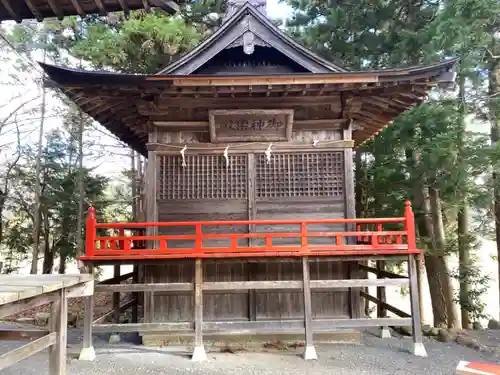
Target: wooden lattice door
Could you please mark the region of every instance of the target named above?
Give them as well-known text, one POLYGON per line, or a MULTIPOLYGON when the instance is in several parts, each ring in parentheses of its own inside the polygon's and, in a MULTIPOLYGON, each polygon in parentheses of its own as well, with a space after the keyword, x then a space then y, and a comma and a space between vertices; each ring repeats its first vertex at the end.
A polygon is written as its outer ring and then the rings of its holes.
MULTIPOLYGON (((319 152, 273 154, 269 163, 263 154, 256 155, 255 167, 255 203, 256 219, 263 220, 343 218, 345 205, 344 162, 344 153, 340 151, 319 152)), ((255 304, 253 311, 254 319, 282 319, 303 317, 303 296, 298 292, 257 291, 254 296, 255 304)), ((313 315, 318 318, 345 317, 349 315, 347 291, 337 291, 312 292, 313 315)), ((300 261, 291 261, 287 262, 256 263, 251 273, 252 280, 302 280, 302 266, 300 261)), ((324 279, 347 278, 348 270, 337 262, 319 260, 311 265, 311 278, 316 279, 324 279)), ((344 226, 318 224, 307 227, 309 231, 328 232, 345 230, 344 226)), ((279 227, 267 228, 257 227, 256 231, 274 231, 279 232, 300 231, 299 225, 284 225, 279 227)), ((300 238, 274 238, 273 243, 277 245, 300 245, 300 238)), ((309 238, 310 243, 319 244, 334 243, 334 238, 330 237, 309 238)), ((257 245, 264 245, 263 240, 257 245)))
MULTIPOLYGON (((160 221, 215 221, 248 220, 248 155, 243 154, 230 155, 229 165, 221 154, 197 155, 185 155, 186 166, 182 167, 182 158, 178 155, 161 156, 159 162, 158 207, 160 221)), ((204 297, 204 319, 208 321, 235 320, 247 319, 249 300, 247 292, 239 293, 207 293, 204 297)), ((163 292, 155 297, 156 320, 165 321, 192 321, 193 301, 191 291, 184 294, 163 292)), ((203 264, 203 277, 206 282, 225 281, 243 281, 248 279, 247 262, 243 260, 230 263, 206 260, 203 264)), ((155 271, 154 278, 158 282, 191 282, 194 273, 192 260, 183 262, 174 262, 155 271)), ((221 225, 202 228, 205 233, 248 233, 248 225, 221 225)), ((178 234, 194 234, 194 228, 173 227, 162 229, 161 233, 178 234)), ((223 247, 229 245, 229 240, 204 240, 203 247, 223 247)), ((192 247, 195 241, 178 240, 169 242, 168 247, 192 247)), ((246 242, 239 245, 245 246, 246 242)))

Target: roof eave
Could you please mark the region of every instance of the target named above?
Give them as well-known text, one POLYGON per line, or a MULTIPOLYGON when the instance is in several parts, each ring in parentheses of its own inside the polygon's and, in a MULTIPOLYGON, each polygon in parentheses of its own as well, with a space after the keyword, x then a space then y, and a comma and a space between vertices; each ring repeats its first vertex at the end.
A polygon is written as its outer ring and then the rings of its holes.
POLYGON ((81 87, 100 86, 105 82, 106 86, 145 85, 157 85, 162 87, 174 85, 209 85, 230 84, 235 86, 240 85, 248 85, 250 80, 256 84, 262 80, 261 84, 298 83, 302 81, 310 83, 351 83, 355 82, 364 83, 372 83, 394 81, 411 81, 428 77, 434 82, 438 83, 453 82, 456 75, 453 69, 458 59, 451 59, 435 64, 407 69, 368 71, 355 71, 336 73, 303 73, 268 75, 226 75, 222 76, 200 75, 138 75, 87 71, 75 69, 63 68, 43 63, 39 63, 51 80, 62 86, 74 86, 81 87))

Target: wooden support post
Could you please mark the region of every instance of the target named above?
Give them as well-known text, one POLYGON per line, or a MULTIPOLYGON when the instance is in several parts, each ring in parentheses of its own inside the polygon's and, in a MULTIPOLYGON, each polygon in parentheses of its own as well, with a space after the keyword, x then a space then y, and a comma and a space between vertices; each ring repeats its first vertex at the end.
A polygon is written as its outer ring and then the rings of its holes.
POLYGON ((312 360, 317 359, 317 356, 313 340, 312 319, 312 305, 311 298, 310 275, 310 269, 309 260, 307 256, 302 257, 303 275, 303 285, 304 307, 304 315, 305 337, 305 348, 303 356, 305 360, 312 360))
MULTIPOLYGON (((112 296, 112 301, 114 313, 113 314, 113 322, 117 324, 119 323, 120 319, 120 292, 114 292, 112 296)), ((118 333, 112 333, 109 338, 109 343, 112 344, 116 344, 120 342, 121 341, 120 334, 118 333)), ((114 271, 113 275, 115 279, 116 278, 119 277, 121 272, 120 265, 115 265, 114 267, 114 271)))
POLYGON ((94 361, 96 356, 95 351, 93 345, 92 334, 92 330, 94 307, 94 293, 90 296, 84 297, 85 301, 84 319, 83 336, 83 342, 82 349, 79 356, 79 360, 88 361, 94 361))
MULTIPOLYGON (((146 200, 145 205, 145 218, 147 222, 158 222, 157 188, 159 177, 159 160, 156 151, 148 151, 148 158, 145 179, 145 196, 146 200)), ((145 323, 152 323, 154 319, 154 292, 145 291, 144 293, 143 310, 145 323)), ((158 235, 158 227, 154 227, 148 226, 146 229, 146 236, 153 236, 158 235)), ((159 241, 151 240, 147 240, 147 249, 156 249, 159 241)), ((149 266, 145 265, 144 267, 145 277, 149 282, 154 282, 154 280, 149 280, 151 272, 149 266)), ((157 134, 155 132, 149 134, 149 142, 153 143, 157 142, 157 134)))
MULTIPOLYGON (((360 295, 362 288, 351 287, 349 290, 349 306, 350 316, 352 319, 356 319, 360 318, 362 313, 360 295)), ((349 279, 359 279, 360 275, 359 264, 356 262, 343 262, 343 264, 346 264, 348 268, 349 279)), ((351 244, 355 243, 349 238, 348 243, 351 244)))
POLYGON ((413 354, 417 356, 426 357, 427 355, 423 342, 423 336, 422 331, 420 311, 418 290, 417 271, 417 261, 418 256, 410 253, 408 261, 408 268, 410 283, 410 293, 411 311, 412 325, 413 347, 413 354))
MULTIPOLYGON (((132 310, 132 323, 138 323, 138 316, 139 296, 139 292, 134 292, 132 293, 132 297, 137 302, 133 305, 132 310)), ((139 281, 139 266, 134 264, 133 269, 133 284, 137 284, 139 281)))
POLYGON ((207 358, 206 353, 204 347, 202 330, 203 318, 203 306, 202 283, 202 260, 198 258, 195 261, 194 290, 194 300, 195 312, 194 316, 195 318, 194 324, 195 330, 195 345, 192 357, 192 361, 198 362, 205 361, 207 358))
MULTIPOLYGON (((356 217, 356 211, 354 177, 354 162, 353 147, 348 147, 344 149, 344 173, 345 219, 352 219, 356 217)), ((362 313, 360 297, 361 288, 349 288, 349 300, 350 318, 355 319, 360 318, 362 313)), ((347 264, 349 276, 352 279, 359 278, 358 262, 348 262, 347 264)), ((348 141, 352 140, 352 120, 343 130, 343 140, 348 141)), ((345 224, 345 230, 352 232, 356 231, 356 227, 355 223, 345 224)), ((345 239, 347 245, 355 245, 357 240, 355 237, 351 236, 345 239)), ((342 97, 343 105, 345 107, 345 97, 342 97)))
MULTIPOLYGON (((256 195, 255 176, 256 172, 255 167, 255 154, 249 152, 247 162, 247 168, 248 174, 247 178, 248 184, 248 196, 247 200, 248 206, 248 220, 256 220, 256 204, 255 199, 256 195)), ((250 321, 257 321, 257 305, 256 307, 257 292, 254 288, 248 291, 248 304, 249 308, 248 315, 250 321)), ((256 280, 252 277, 257 274, 257 264, 252 262, 247 262, 248 272, 248 281, 254 281, 256 280)), ((249 223, 248 228, 249 233, 256 233, 256 225, 249 223)), ((256 242, 255 239, 250 237, 248 240, 248 246, 255 246, 256 242)))
POLYGON ((68 313, 67 304, 66 291, 64 288, 60 290, 59 299, 52 303, 51 320, 50 324, 51 326, 51 332, 57 333, 56 343, 49 348, 49 375, 67 375, 67 369, 66 361, 67 353, 67 317, 68 313))
MULTIPOLYGON (((256 289, 251 289, 247 292, 249 293, 248 306, 248 315, 250 321, 257 321, 257 300, 256 302, 257 293, 256 289)), ((248 278, 247 276, 248 281, 258 281, 252 277, 252 276, 257 274, 258 264, 254 262, 247 262, 248 272, 248 278)))
MULTIPOLYGON (((377 318, 383 318, 387 317, 387 311, 384 306, 386 302, 386 290, 385 286, 378 286, 377 289, 377 298, 380 302, 377 307, 377 318)), ((391 334, 389 328, 385 326, 386 327, 381 327, 380 338, 390 338, 391 334)), ((377 271, 385 271, 385 261, 376 261, 376 265, 377 271)), ((377 272, 377 279, 381 279, 384 278, 381 272, 377 272)))

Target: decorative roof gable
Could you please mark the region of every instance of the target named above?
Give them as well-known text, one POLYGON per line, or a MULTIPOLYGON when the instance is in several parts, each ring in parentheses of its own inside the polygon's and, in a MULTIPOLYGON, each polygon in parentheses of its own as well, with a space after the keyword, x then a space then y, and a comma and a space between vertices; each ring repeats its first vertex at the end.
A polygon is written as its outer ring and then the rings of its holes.
POLYGON ((346 72, 346 69, 331 63, 315 54, 296 42, 277 27, 260 11, 251 3, 245 2, 239 9, 232 14, 215 33, 203 42, 196 48, 178 60, 157 73, 159 75, 187 75, 192 74, 211 60, 225 49, 241 46, 247 55, 253 55, 256 46, 264 46, 272 48, 302 68, 305 72, 318 73, 346 72))

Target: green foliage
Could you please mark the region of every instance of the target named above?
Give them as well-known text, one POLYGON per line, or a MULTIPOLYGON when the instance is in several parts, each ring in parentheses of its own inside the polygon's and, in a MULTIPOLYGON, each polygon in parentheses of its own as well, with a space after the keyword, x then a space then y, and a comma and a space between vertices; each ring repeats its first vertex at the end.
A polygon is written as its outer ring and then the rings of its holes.
MULTIPOLYGON (((361 168, 356 182, 364 195, 358 199, 363 216, 370 217, 394 216, 401 212, 404 200, 409 199, 414 202, 414 210, 419 221, 427 215, 420 204, 422 192, 435 192, 439 199, 445 232, 443 248, 438 246, 436 233, 420 235, 417 242, 430 253, 456 254, 458 250, 456 224, 457 214, 464 203, 471 205, 477 218, 469 229, 484 235, 491 229, 493 180, 490 172, 500 166, 499 149, 497 145, 491 146, 488 135, 471 131, 475 122, 500 116, 500 100, 498 95, 488 95, 488 69, 498 71, 499 63, 487 65, 493 55, 500 55, 496 33, 500 25, 498 18, 500 3, 495 0, 456 0, 409 2, 405 1, 322 1, 286 0, 296 10, 288 25, 288 30, 314 51, 348 69, 397 67, 430 62, 451 56, 460 57, 459 77, 465 81, 464 91, 459 93, 436 88, 431 94, 429 100, 400 116, 374 139, 363 146, 361 168)), ((468 305, 462 301, 464 307, 476 318, 483 314, 479 298, 484 292, 482 271, 471 268, 468 272, 462 272, 471 285, 468 305), (474 311, 466 306, 478 306, 474 311)))
POLYGON ((154 73, 171 62, 176 57, 194 47, 200 40, 201 36, 194 26, 187 24, 183 19, 158 13, 133 12, 129 18, 120 18, 112 22, 108 20, 98 20, 87 25, 81 39, 76 40, 71 50, 72 55, 88 61, 96 68, 108 68, 118 71, 133 73, 154 73))
MULTIPOLYGON (((46 134, 46 142, 43 149, 41 184, 42 189, 41 202, 41 210, 43 218, 47 223, 41 226, 42 237, 50 242, 43 245, 49 247, 51 254, 62 256, 66 259, 74 259, 76 252, 79 190, 78 185, 78 176, 80 172, 75 166, 76 159, 69 156, 76 153, 70 133, 59 130, 55 130, 46 134)), ((6 237, 3 244, 6 257, 7 270, 26 257, 33 241, 31 234, 34 219, 33 215, 35 176, 35 169, 36 155, 30 147, 26 147, 23 162, 16 166, 15 184, 16 188, 9 201, 8 210, 12 216, 6 228, 6 237)), ((105 212, 102 203, 108 184, 108 179, 102 176, 91 174, 90 170, 84 168, 85 194, 87 205, 91 203, 97 207, 97 212, 105 212)))

